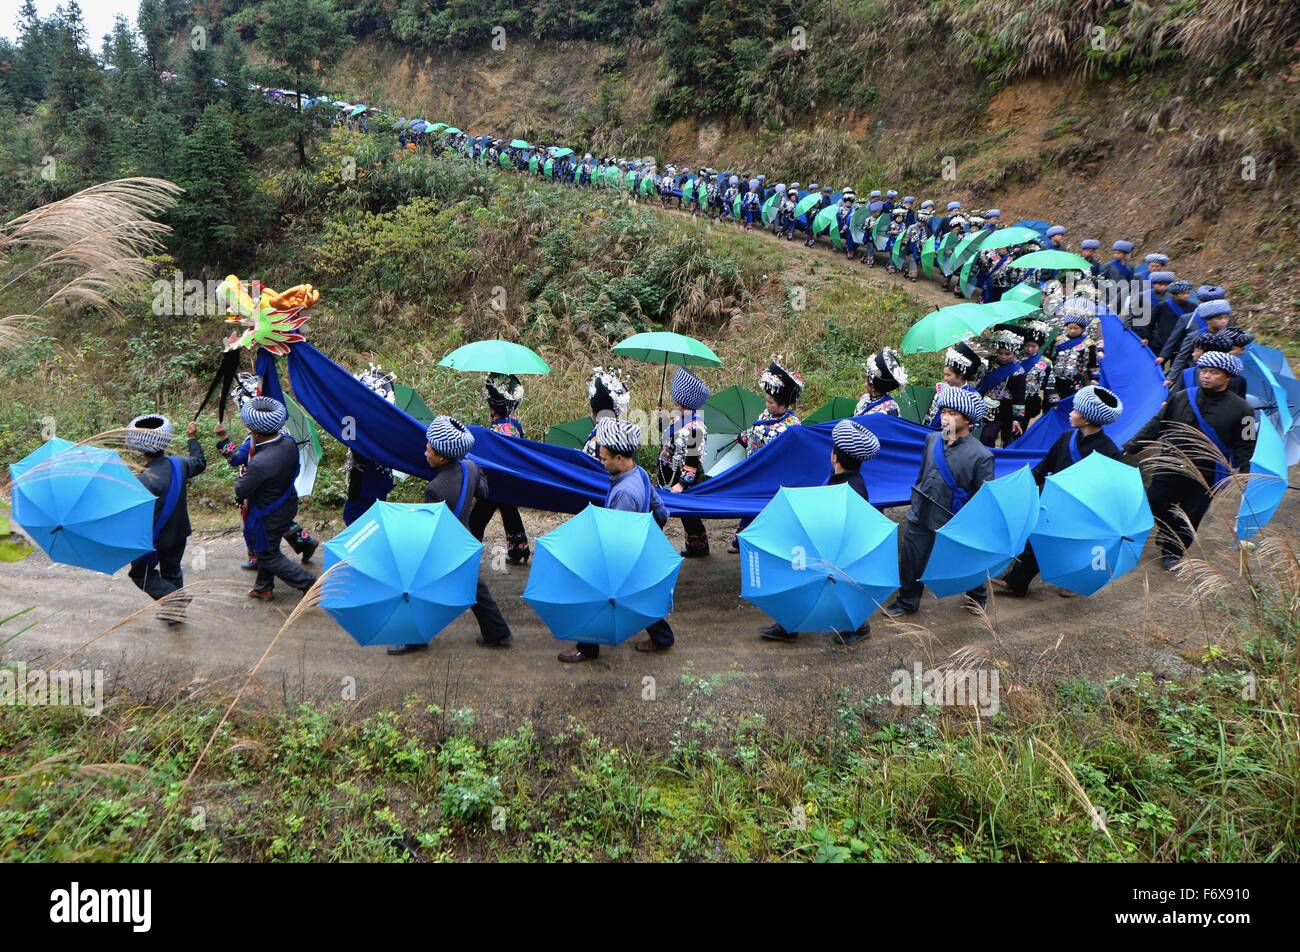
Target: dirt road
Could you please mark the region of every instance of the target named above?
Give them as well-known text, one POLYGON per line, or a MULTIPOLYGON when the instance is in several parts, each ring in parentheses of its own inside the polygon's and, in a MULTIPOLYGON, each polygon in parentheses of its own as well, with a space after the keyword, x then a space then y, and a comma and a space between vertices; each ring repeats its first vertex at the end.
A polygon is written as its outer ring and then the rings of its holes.
MULTIPOLYGON (((319 608, 301 617, 279 637, 260 670, 251 697, 272 705, 303 697, 326 701, 355 699, 366 710, 416 694, 447 709, 470 707, 490 726, 572 714, 596 730, 666 738, 703 707, 725 720, 757 714, 797 722, 844 691, 854 696, 888 694, 891 673, 919 662, 929 666, 971 649, 990 659, 1016 680, 1041 685, 1076 676, 1099 680, 1127 671, 1175 675, 1194 670, 1208 636, 1196 611, 1181 606, 1188 587, 1155 565, 1150 545, 1143 566, 1095 597, 1065 599, 1040 584, 1027 599, 994 598, 987 622, 962 610, 957 599, 926 598, 922 611, 903 626, 876 616, 872 639, 850 648, 834 647, 826 636, 805 635, 794 645, 765 642, 757 634, 767 617, 739 597, 740 559, 723 551, 730 527, 715 523, 713 555, 683 563, 672 621, 679 643, 667 654, 650 656, 633 651, 630 643, 604 651, 596 662, 573 666, 557 663, 558 643, 521 599, 528 569, 483 570, 515 633, 512 647, 488 651, 473 644, 476 628, 469 612, 441 633, 427 652, 391 658, 380 648, 361 648, 319 608)), ((193 537, 186 580, 200 593, 185 625, 170 629, 153 617, 148 602, 123 573, 108 577, 50 563, 42 554, 0 568, 0 617, 31 606, 34 610, 0 628, 0 641, 31 620, 34 626, 0 648, 0 656, 48 667, 102 667, 109 687, 124 686, 139 694, 166 694, 176 688, 225 696, 262 657, 298 598, 282 590, 270 605, 245 597, 252 576, 239 570, 243 543, 233 531, 193 537), (111 626, 143 607, 145 616, 114 631, 111 626)), ((1217 502, 1203 539, 1208 550, 1228 555, 1226 517, 1236 504, 1228 497, 1217 502)), ((1274 531, 1298 531, 1300 507, 1290 500, 1274 522, 1274 531)), ((525 513, 532 533, 558 522, 551 514, 525 513)), ((672 523, 669 534, 679 543, 680 525, 672 523)), ((501 542, 489 529, 488 546, 501 542)))

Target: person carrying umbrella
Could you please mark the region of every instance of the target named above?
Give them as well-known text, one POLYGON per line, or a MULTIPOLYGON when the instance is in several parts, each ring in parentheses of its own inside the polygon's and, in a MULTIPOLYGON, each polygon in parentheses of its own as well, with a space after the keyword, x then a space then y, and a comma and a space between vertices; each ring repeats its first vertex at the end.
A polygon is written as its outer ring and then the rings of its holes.
MULTIPOLYGON (((868 490, 861 472, 862 464, 878 454, 881 444, 875 434, 861 424, 851 420, 839 420, 832 431, 832 445, 830 460, 832 472, 827 481, 827 485, 847 484, 865 500, 869 502, 868 490)), ((785 642, 796 642, 799 633, 787 631, 780 623, 774 623, 760 630, 763 639, 785 642)), ((854 632, 836 632, 836 641, 842 645, 852 645, 870 637, 870 620, 865 620, 854 632)))
MULTIPOLYGON (((667 523, 668 514, 661 498, 650 482, 648 474, 635 461, 641 442, 641 429, 633 422, 606 417, 597 424, 596 439, 602 464, 610 477, 610 487, 604 503, 605 508, 641 513, 650 512, 660 527, 667 523)), ((648 638, 633 645, 638 652, 655 653, 669 650, 674 644, 675 636, 667 620, 661 619, 646 627, 648 638)), ((564 663, 577 663, 595 659, 599 654, 599 644, 581 643, 558 655, 558 660, 564 663)))
POLYGON ((1092 372, 1099 366, 1095 343, 1086 332, 1096 314, 1097 305, 1086 296, 1077 295, 1066 299, 1054 310, 1054 316, 1063 324, 1065 336, 1055 344, 1053 366, 1058 394, 1061 399, 1071 396, 1080 388, 1091 382, 1092 372))
MULTIPOLYGON (((683 367, 678 367, 672 380, 670 393, 675 405, 670 421, 662 436, 662 447, 658 460, 659 483, 675 493, 686 491, 706 480, 701 461, 707 451, 707 428, 699 411, 711 395, 709 388, 695 375, 683 367)), ((693 517, 681 517, 686 541, 681 553, 684 557, 700 557, 709 555, 709 540, 703 521, 693 517)))
POLYGON ((930 233, 930 220, 933 214, 932 208, 922 206, 914 215, 913 221, 907 223, 903 238, 906 242, 904 260, 904 269, 909 279, 914 282, 918 281, 921 273, 921 258, 923 246, 930 233))
POLYGON ((854 410, 854 416, 875 413, 882 413, 896 417, 900 416, 900 406, 889 394, 907 384, 908 376, 896 351, 887 347, 868 357, 866 361, 866 390, 860 398, 854 410))
POLYGON ((1256 422, 1252 406, 1228 388, 1231 379, 1245 373, 1241 359, 1232 354, 1213 351, 1203 354, 1197 362, 1199 385, 1173 394, 1151 421, 1124 446, 1127 455, 1151 443, 1162 443, 1166 452, 1185 457, 1198 470, 1196 474, 1165 467, 1154 475, 1148 487, 1148 497, 1154 518, 1166 528, 1161 537, 1162 568, 1173 569, 1194 540, 1196 531, 1211 502, 1211 489, 1228 476, 1232 469, 1247 473, 1256 444, 1256 422))
MULTIPOLYGON (((791 427, 800 425, 801 421, 794 411, 794 406, 804 386, 802 376, 782 366, 781 362, 784 358, 780 354, 772 356, 768 367, 761 376, 760 384, 764 392, 765 409, 737 439, 745 448, 747 457, 773 441, 791 427)), ((740 551, 737 535, 752 520, 742 519, 730 541, 728 552, 737 555, 740 551)))
MULTIPOLYGON (((188 455, 183 456, 165 454, 173 438, 173 425, 167 417, 155 413, 136 417, 129 423, 125 441, 127 448, 140 453, 144 459, 144 468, 136 477, 156 498, 153 525, 154 551, 131 562, 128 575, 134 584, 157 602, 184 586, 182 567, 187 540, 192 531, 187 506, 188 483, 206 469, 206 461, 201 445, 196 438, 197 424, 191 420, 186 429, 188 455)), ((168 626, 180 624, 180 617, 167 617, 168 626)))
POLYGON ((851 219, 856 199, 855 191, 851 188, 845 188, 842 193, 839 207, 836 216, 836 226, 846 249, 846 259, 855 260, 857 244, 853 237, 851 226, 851 219))
MULTIPOLYGON (((475 462, 465 459, 474 443, 474 437, 465 425, 451 417, 440 414, 426 428, 425 459, 433 470, 433 477, 426 485, 423 496, 424 503, 445 503, 460 522, 468 528, 472 509, 476 501, 486 499, 488 494, 487 478, 475 462)), ((479 578, 475 602, 471 609, 481 630, 475 644, 485 647, 501 647, 509 644, 513 634, 485 583, 479 578)), ((390 646, 386 652, 391 655, 401 655, 429 648, 427 642, 390 646)))
MULTIPOLYGON (((971 390, 944 385, 936 399, 942 418, 942 431, 927 436, 918 478, 912 489, 911 506, 906 516, 900 564, 901 585, 897 597, 882 610, 890 618, 918 612, 924 587, 920 580, 935 544, 936 534, 988 480, 995 477, 993 452, 973 436, 971 428, 983 419, 986 402, 971 390)), ((966 610, 978 613, 987 602, 987 586, 983 583, 967 592, 966 610)))
MULTIPOLYGON (((820 186, 820 196, 817 202, 805 212, 805 229, 806 239, 804 243, 806 247, 813 247, 816 242, 814 232, 814 220, 819 213, 833 204, 830 185, 820 186)), ((814 182, 810 187, 810 193, 817 193, 819 186, 814 182)))
POLYGON ((761 220, 761 202, 759 188, 757 180, 750 180, 741 197, 742 218, 745 230, 752 230, 756 219, 761 220))
POLYGON ((234 487, 236 501, 246 505, 243 532, 247 544, 256 557, 257 576, 249 597, 265 601, 274 599, 274 579, 278 578, 293 588, 305 593, 315 582, 315 577, 289 561, 279 549, 282 536, 294 522, 298 508, 298 496, 294 485, 299 469, 298 449, 292 438, 283 432, 288 416, 284 403, 266 396, 258 396, 246 401, 241 409, 241 418, 250 431, 252 444, 244 470, 234 487))
POLYGON ((601 459, 596 438, 599 420, 609 417, 620 419, 626 414, 630 404, 630 392, 614 371, 601 367, 595 367, 587 383, 587 389, 593 426, 583 447, 583 452, 597 461, 601 459))
POLYGON ((927 416, 928 424, 931 428, 938 430, 942 427, 942 408, 938 400, 946 387, 963 389, 979 398, 978 392, 972 382, 978 379, 984 364, 983 360, 967 341, 959 341, 946 351, 944 365, 942 382, 936 386, 936 394, 927 416))
POLYGON ((799 200, 799 193, 800 183, 794 182, 788 187, 784 197, 780 204, 776 221, 778 235, 787 240, 792 240, 797 220, 795 214, 795 208, 799 200))
MULTIPOLYGON (((1076 392, 1069 419, 1072 429, 1062 434, 1033 469, 1033 475, 1041 491, 1048 476, 1058 473, 1094 452, 1122 462, 1122 453, 1102 428, 1116 423, 1123 412, 1123 403, 1115 393, 1098 385, 1090 385, 1076 392)), ((1016 597, 1025 596, 1033 579, 1039 574, 1039 566, 1031 545, 1027 545, 1014 567, 1004 576, 993 581, 1003 593, 1016 597)), ((1061 588, 1060 594, 1067 596, 1072 594, 1061 588)))
POLYGON ((994 363, 976 386, 977 392, 983 397, 988 408, 980 439, 986 446, 995 447, 1000 436, 1004 446, 1008 446, 1023 433, 1026 425, 1026 398, 1027 376, 1016 356, 1024 341, 1017 328, 1005 324, 996 326, 992 339, 995 346, 994 363))
POLYGON ((1042 320, 1027 320, 1016 327, 1023 340, 1021 347, 1023 357, 1020 362, 1026 376, 1025 385, 1025 420, 1030 423, 1041 414, 1051 410, 1057 402, 1055 373, 1051 362, 1040 351, 1050 331, 1050 326, 1042 320))
MULTIPOLYGON (((525 438, 524 426, 514 415, 524 396, 522 384, 514 374, 490 373, 484 381, 483 392, 489 407, 489 429, 506 437, 525 438)), ((525 528, 517 507, 503 504, 499 506, 485 499, 474 501, 468 524, 471 534, 481 541, 487 526, 496 512, 500 511, 507 542, 506 557, 510 565, 526 563, 531 553, 525 528)))

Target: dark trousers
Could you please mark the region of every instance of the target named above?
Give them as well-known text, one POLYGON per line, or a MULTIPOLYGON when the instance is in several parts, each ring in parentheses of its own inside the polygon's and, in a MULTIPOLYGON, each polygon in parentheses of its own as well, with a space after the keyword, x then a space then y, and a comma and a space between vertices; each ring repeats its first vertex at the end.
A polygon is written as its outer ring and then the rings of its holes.
POLYGON ((147 567, 147 559, 143 557, 130 562, 129 577, 135 585, 156 601, 165 597, 184 585, 182 566, 185 549, 185 543, 177 547, 158 551, 158 565, 151 568, 147 567))
POLYGON ((496 512, 500 510, 503 526, 508 535, 517 535, 526 533, 518 508, 511 505, 499 505, 483 500, 478 500, 474 502, 469 519, 469 528, 474 537, 481 541, 488 525, 496 512))
MULTIPOLYGON (((661 648, 666 648, 672 646, 675 640, 674 634, 666 618, 657 621, 646 627, 646 631, 652 641, 661 648)), ((600 644, 579 643, 575 646, 583 656, 593 658, 599 656, 600 644)))
MULTIPOLYGON (((910 612, 918 611, 924 586, 919 580, 925 569, 936 539, 936 532, 907 520, 904 530, 900 563, 900 578, 902 582, 896 600, 899 606, 910 612)), ((982 583, 965 594, 982 605, 987 601, 987 585, 982 583)))
POLYGON ((1039 575, 1039 566, 1032 545, 1027 544, 1025 549, 1021 554, 1010 570, 1003 578, 1009 587, 1014 591, 1023 593, 1027 591, 1031 583, 1039 575))
POLYGON ((471 609, 479 626, 480 633, 485 641, 498 642, 511 637, 511 631, 503 615, 485 583, 480 579, 477 584, 476 600, 471 609))
POLYGON ((266 552, 256 552, 257 576, 254 588, 259 591, 273 590, 276 577, 294 589, 305 591, 315 583, 315 576, 284 556, 280 549, 281 539, 293 524, 297 511, 297 501, 295 497, 265 519, 264 525, 269 547, 266 552))
POLYGON ((1003 445, 1008 447, 1015 441, 1016 437, 1009 421, 1000 419, 994 419, 985 423, 980 434, 980 441, 986 446, 994 448, 1000 435, 1003 440, 1003 445))
POLYGON ((1148 500, 1159 531, 1159 543, 1163 555, 1179 558, 1193 545, 1196 530, 1210 506, 1211 497, 1202 485, 1195 480, 1178 474, 1160 473, 1153 478, 1148 489, 1148 500), (1183 514, 1175 512, 1180 507, 1183 514))

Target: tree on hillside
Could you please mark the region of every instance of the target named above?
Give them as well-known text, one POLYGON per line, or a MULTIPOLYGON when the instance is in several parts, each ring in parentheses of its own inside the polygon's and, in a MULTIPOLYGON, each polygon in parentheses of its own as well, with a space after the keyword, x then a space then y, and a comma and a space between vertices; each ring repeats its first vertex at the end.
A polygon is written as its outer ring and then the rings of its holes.
POLYGON ((41 20, 33 0, 24 0, 16 21, 18 41, 5 81, 14 100, 21 106, 25 103, 36 103, 44 98, 47 79, 48 61, 51 37, 51 23, 41 20))
POLYGON ((179 110, 186 127, 192 126, 209 106, 220 99, 220 89, 213 83, 216 76, 216 55, 207 41, 196 43, 191 41, 178 69, 178 78, 175 83, 179 100, 179 110))
POLYGON ((171 218, 175 227, 174 248, 177 259, 187 266, 211 265, 232 266, 244 259, 258 240, 265 224, 264 203, 252 171, 236 140, 236 126, 233 115, 224 103, 207 106, 192 133, 186 136, 175 165, 175 180, 186 192, 171 218))
POLYGON ((87 45, 87 32, 82 12, 76 0, 67 0, 66 4, 58 8, 54 18, 50 83, 46 93, 53 101, 57 113, 56 120, 65 119, 88 103, 100 77, 98 66, 87 45))
POLYGON ((297 91, 298 109, 292 120, 295 134, 300 165, 306 165, 306 140, 311 128, 310 121, 301 108, 303 96, 319 94, 322 76, 341 58, 349 43, 342 19, 329 0, 268 0, 264 8, 266 21, 258 31, 258 47, 279 69, 282 81, 297 91))
POLYGON ((137 16, 137 26, 143 38, 145 58, 155 77, 165 68, 167 59, 167 48, 169 41, 167 14, 163 0, 140 0, 137 16))
POLYGON ((106 38, 104 61, 112 70, 108 77, 108 97, 114 111, 122 115, 137 115, 151 106, 153 83, 138 36, 124 17, 118 15, 115 19, 113 30, 106 38))

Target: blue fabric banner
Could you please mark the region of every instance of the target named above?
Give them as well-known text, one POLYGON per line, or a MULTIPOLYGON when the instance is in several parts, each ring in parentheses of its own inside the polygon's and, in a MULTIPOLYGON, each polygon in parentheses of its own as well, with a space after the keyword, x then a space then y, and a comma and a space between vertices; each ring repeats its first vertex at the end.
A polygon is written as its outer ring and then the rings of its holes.
MULTIPOLYGON (((424 456, 424 426, 374 393, 308 343, 294 345, 287 361, 295 398, 324 430, 360 454, 399 471, 426 478, 432 475, 424 456)), ((830 473, 832 422, 792 428, 748 459, 686 493, 661 493, 671 515, 715 518, 755 516, 781 487, 823 485, 830 473)), ((600 465, 579 451, 525 439, 504 436, 474 425, 475 443, 471 458, 487 472, 492 501, 534 509, 572 513, 605 498, 609 480, 600 465)), ((1132 437, 1159 408, 1165 397, 1162 377, 1149 350, 1111 314, 1102 317, 1106 348, 1101 364, 1102 383, 1117 392, 1125 404, 1122 419, 1107 431, 1120 445, 1132 437)), ((864 466, 863 473, 872 503, 880 508, 907 504, 919 469, 928 428, 883 413, 855 418, 879 437, 882 451, 864 466)), ((1013 448, 994 450, 998 476, 1037 462, 1068 427, 1069 400, 1034 423, 1013 448)), ((273 358, 261 351, 256 362, 266 394, 281 392, 273 358)))

